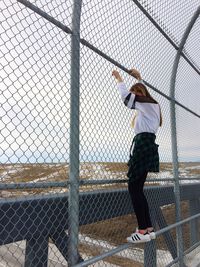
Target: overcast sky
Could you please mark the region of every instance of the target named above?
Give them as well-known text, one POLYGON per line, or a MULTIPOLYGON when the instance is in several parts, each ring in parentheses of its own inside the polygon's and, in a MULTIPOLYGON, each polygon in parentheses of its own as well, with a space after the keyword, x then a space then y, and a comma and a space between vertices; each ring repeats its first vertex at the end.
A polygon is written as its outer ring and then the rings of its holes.
MULTIPOLYGON (((69 160, 70 92, 70 36, 60 30, 22 5, 10 0, 1 1, 2 13, 0 35, 0 88, 1 92, 0 109, 1 118, 0 123, 0 159, 1 163, 22 162, 64 162, 69 160)), ((169 96, 171 72, 176 51, 171 45, 148 20, 132 1, 111 0, 95 1, 88 0, 83 2, 81 24, 81 36, 92 44, 127 68, 136 67, 140 70, 145 80, 169 96)), ((133 136, 133 131, 130 127, 130 122, 133 112, 124 107, 116 88, 116 83, 111 74, 113 65, 87 48, 81 45, 80 112, 80 160, 85 161, 127 161, 130 146, 133 136)), ((140 1, 147 4, 147 9, 174 41, 179 44, 185 28, 198 5, 198 1, 184 1, 184 6, 178 1, 157 1, 140 1)), ((200 124, 198 119, 181 108, 177 108, 177 129, 180 160, 189 161, 200 161, 200 124)), ((176 96, 179 101, 200 115, 199 94, 200 82, 199 75, 181 58, 176 85, 176 96)), ((160 102, 163 113, 163 127, 158 131, 157 140, 160 146, 160 153, 161 161, 171 161, 171 141, 169 100, 150 90, 153 96, 160 102)), ((50 1, 30 1, 71 28, 72 1, 50 1)), ((186 49, 194 63, 199 67, 199 19, 186 44, 186 49)), ((136 81, 121 71, 121 73, 128 87, 136 81)))

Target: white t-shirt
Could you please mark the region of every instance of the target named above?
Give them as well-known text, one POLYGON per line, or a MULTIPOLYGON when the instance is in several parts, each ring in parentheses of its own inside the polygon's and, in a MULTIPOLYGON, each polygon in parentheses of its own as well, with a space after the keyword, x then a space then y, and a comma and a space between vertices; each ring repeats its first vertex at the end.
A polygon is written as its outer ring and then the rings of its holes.
POLYGON ((124 103, 128 108, 137 110, 137 115, 135 121, 134 130, 135 134, 138 134, 143 132, 147 132, 156 134, 160 124, 160 108, 158 103, 152 103, 152 101, 146 97, 139 97, 135 95, 135 94, 128 91, 124 82, 120 82, 119 84, 118 82, 118 89, 121 95, 122 100, 124 103), (140 98, 142 98, 142 101, 140 101, 140 98))

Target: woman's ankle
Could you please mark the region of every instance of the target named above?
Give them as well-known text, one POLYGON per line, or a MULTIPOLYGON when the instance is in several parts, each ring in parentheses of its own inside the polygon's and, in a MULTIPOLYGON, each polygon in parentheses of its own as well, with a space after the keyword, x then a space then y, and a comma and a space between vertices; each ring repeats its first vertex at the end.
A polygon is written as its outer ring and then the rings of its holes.
POLYGON ((154 231, 154 228, 153 227, 149 227, 148 226, 147 231, 150 232, 154 231))
POLYGON ((138 232, 142 234, 146 234, 148 231, 147 227, 146 229, 138 229, 138 232))

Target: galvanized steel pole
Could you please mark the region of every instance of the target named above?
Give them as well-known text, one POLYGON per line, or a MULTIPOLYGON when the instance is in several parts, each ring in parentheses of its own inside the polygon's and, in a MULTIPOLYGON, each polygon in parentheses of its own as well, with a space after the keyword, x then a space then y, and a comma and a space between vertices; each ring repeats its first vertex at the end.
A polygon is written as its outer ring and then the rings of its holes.
POLYGON ((80 21, 82 1, 80 0, 74 0, 73 11, 72 23, 71 50, 71 91, 70 122, 70 157, 69 180, 69 217, 69 228, 68 235, 69 233, 68 254, 68 266, 72 266, 77 264, 79 258, 78 251, 78 244, 79 222, 79 114, 80 80, 80 21))
MULTIPOLYGON (((187 27, 183 36, 175 58, 171 77, 170 92, 170 96, 172 100, 170 101, 171 127, 171 135, 172 147, 173 169, 173 173, 175 182, 174 189, 175 198, 176 210, 176 217, 177 221, 181 221, 181 211, 180 204, 181 206, 180 195, 179 179, 178 166, 178 157, 177 142, 176 121, 176 115, 175 104, 176 106, 175 97, 175 87, 177 71, 180 59, 185 43, 194 24, 199 15, 200 11, 200 7, 199 7, 193 16, 190 22, 187 27)), ((182 235, 181 226, 177 226, 177 239, 178 255, 180 259, 179 261, 179 265, 180 267, 184 266, 183 253, 183 242, 182 235)))

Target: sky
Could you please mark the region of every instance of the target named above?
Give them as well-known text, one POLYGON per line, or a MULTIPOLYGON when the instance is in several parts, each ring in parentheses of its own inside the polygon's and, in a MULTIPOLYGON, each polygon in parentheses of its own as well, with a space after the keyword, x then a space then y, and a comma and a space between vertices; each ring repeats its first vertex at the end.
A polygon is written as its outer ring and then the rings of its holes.
MULTIPOLYGON (((22 5, 10 0, 0 0, 2 12, 0 35, 0 88, 1 92, 0 109, 1 118, 0 123, 0 163, 18 163, 41 162, 55 163, 69 161, 70 103, 70 71, 71 37, 22 5)), ((127 68, 135 67, 140 70, 144 79, 169 96, 171 72, 176 51, 149 21, 132 1, 110 0, 96 1, 83 1, 81 21, 81 36, 102 51, 127 68)), ((126 162, 129 155, 129 149, 134 133, 130 127, 130 123, 133 112, 124 106, 116 89, 116 83, 111 73, 115 66, 81 44, 80 59, 80 161, 95 161, 126 162)), ((184 5, 180 5, 180 1, 149 1, 140 1, 166 32, 178 44, 191 17, 197 7, 197 1, 185 1, 184 5)), ((177 108, 177 126, 178 148, 179 157, 181 161, 200 161, 200 141, 198 137, 200 133, 200 126, 199 119, 180 108, 177 108)), ((200 78, 184 59, 181 59, 177 75, 176 90, 176 99, 200 115, 199 94, 200 78)), ((163 115, 163 127, 158 131, 157 140, 159 147, 161 161, 171 161, 170 105, 168 100, 150 89, 150 93, 160 102, 163 115)), ((30 1, 71 29, 72 1, 42 1, 30 1)), ((186 49, 194 63, 199 67, 199 21, 198 19, 186 45, 186 49)), ((128 87, 136 81, 121 71, 123 77, 128 87)))

